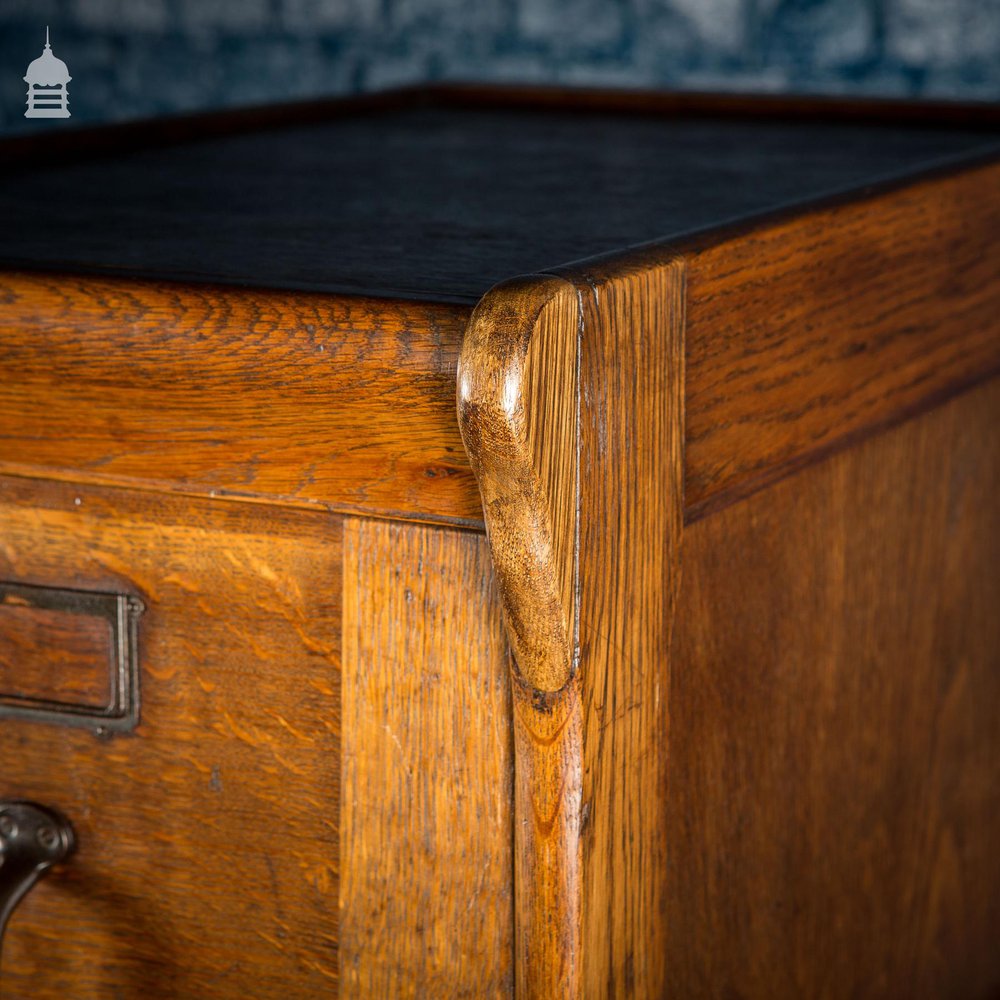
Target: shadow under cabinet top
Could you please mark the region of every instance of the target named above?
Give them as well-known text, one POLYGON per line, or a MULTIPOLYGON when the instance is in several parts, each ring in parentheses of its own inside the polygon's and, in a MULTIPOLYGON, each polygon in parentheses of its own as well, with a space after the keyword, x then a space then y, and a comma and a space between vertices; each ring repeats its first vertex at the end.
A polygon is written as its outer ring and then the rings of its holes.
POLYGON ((777 100, 733 114, 721 100, 666 101, 662 111, 649 101, 591 102, 505 100, 497 89, 488 100, 458 89, 372 101, 329 102, 285 116, 243 114, 237 128, 225 115, 133 128, 83 129, 1 143, 3 183, 0 193, 0 266, 470 303, 505 278, 656 240, 669 241, 795 206, 990 155, 998 149, 998 131, 965 118, 950 126, 906 116, 783 115, 777 100))

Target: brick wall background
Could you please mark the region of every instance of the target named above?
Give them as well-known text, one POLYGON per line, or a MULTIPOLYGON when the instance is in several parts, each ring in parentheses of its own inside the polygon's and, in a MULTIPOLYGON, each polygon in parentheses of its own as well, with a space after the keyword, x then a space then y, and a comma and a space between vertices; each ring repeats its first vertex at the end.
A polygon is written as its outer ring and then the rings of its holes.
POLYGON ((0 0, 0 130, 66 126, 64 122, 24 121, 25 66, 42 51, 46 23, 51 27, 53 51, 70 66, 73 123, 372 89, 420 80, 475 79, 625 86, 840 93, 1000 99, 1000 0, 0 0))

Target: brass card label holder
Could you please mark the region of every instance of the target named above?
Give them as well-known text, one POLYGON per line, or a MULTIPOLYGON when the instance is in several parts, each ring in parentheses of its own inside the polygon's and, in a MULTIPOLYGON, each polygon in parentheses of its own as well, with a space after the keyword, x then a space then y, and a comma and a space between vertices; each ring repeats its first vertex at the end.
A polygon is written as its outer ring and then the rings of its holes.
POLYGON ((91 728, 99 733, 121 732, 133 730, 139 721, 138 620, 144 609, 143 602, 133 595, 49 587, 0 581, 0 718, 15 718, 91 728))

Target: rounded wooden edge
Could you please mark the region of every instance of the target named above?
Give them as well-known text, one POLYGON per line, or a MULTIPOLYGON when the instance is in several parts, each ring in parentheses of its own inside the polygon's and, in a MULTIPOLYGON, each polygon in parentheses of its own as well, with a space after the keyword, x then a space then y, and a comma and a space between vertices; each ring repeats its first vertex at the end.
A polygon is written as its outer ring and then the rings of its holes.
POLYGON ((458 364, 457 401, 460 430, 482 497, 485 525, 499 584, 509 638, 520 675, 535 689, 551 693, 564 687, 576 670, 574 573, 576 541, 577 474, 576 435, 576 363, 580 314, 577 290, 563 278, 539 275, 512 279, 493 288, 479 303, 469 321, 458 364), (571 516, 557 524, 553 512, 557 502, 571 516))

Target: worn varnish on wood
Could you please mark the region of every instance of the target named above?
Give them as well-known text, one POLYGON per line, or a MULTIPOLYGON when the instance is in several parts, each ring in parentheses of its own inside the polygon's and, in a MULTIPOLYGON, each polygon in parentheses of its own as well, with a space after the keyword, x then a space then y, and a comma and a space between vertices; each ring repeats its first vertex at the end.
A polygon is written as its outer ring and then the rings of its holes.
POLYGON ((169 284, 0 273, 0 471, 240 499, 260 498, 295 506, 315 506, 452 520, 467 518, 474 487, 454 418, 454 371, 468 310, 446 305, 393 303, 233 289, 180 288, 169 284))
POLYGON ((659 933, 666 892, 660 814, 665 805, 665 760, 657 753, 666 732, 666 659, 682 513, 683 265, 671 255, 650 253, 631 266, 606 264, 496 287, 473 315, 459 367, 459 409, 463 435, 483 493, 485 518, 514 655, 516 806, 517 979, 519 996, 612 995, 639 982, 654 996, 663 980, 659 933))

